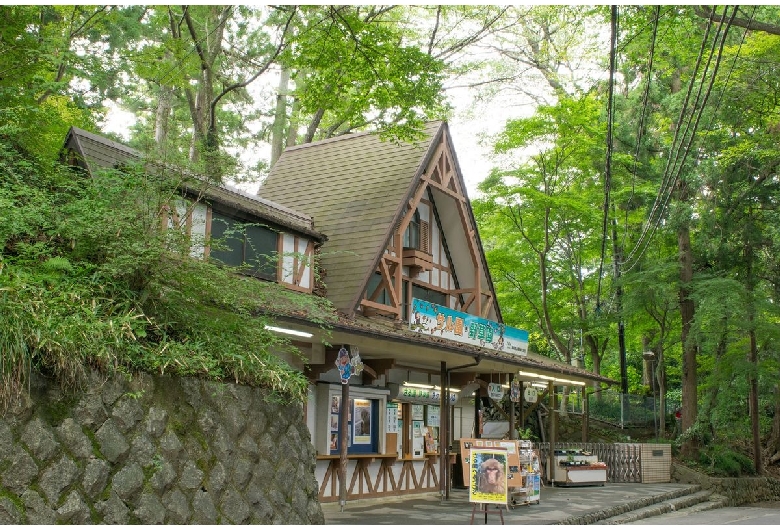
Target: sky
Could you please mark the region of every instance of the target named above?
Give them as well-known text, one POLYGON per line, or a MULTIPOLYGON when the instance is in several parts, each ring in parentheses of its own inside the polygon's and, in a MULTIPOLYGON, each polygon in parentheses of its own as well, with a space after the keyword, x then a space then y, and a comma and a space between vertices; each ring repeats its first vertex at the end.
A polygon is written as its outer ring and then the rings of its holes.
MULTIPOLYGON (((448 123, 454 147, 470 200, 478 196, 477 187, 489 174, 494 165, 491 159, 491 150, 487 142, 490 136, 500 132, 509 117, 520 117, 521 111, 513 108, 496 98, 489 104, 476 104, 466 89, 452 93, 453 114, 448 123)), ((110 109, 102 128, 106 132, 114 133, 129 141, 129 124, 135 120, 133 114, 114 107, 109 107, 110 109)), ((248 193, 256 193, 259 182, 231 183, 248 193)), ((270 159, 270 144, 257 158, 270 159)), ((251 155, 246 155, 244 162, 250 165, 258 160, 247 160, 251 155)))

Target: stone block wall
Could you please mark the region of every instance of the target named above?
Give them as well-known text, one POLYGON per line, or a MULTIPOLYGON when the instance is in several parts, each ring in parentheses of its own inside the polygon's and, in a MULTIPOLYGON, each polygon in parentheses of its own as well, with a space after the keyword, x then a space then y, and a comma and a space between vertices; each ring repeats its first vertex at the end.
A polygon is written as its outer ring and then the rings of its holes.
POLYGON ((672 466, 672 480, 676 482, 694 484, 700 484, 703 488, 726 498, 727 505, 737 506, 764 501, 780 500, 780 481, 770 477, 757 477, 729 478, 713 477, 703 474, 674 462, 672 466))
POLYGON ((208 382, 195 379, 138 374, 131 377, 119 376, 104 380, 96 375, 86 391, 65 395, 57 386, 39 375, 33 378, 30 394, 0 417, 0 524, 324 524, 324 518, 317 496, 314 452, 300 405, 283 405, 270 400, 264 391, 240 385, 208 382))

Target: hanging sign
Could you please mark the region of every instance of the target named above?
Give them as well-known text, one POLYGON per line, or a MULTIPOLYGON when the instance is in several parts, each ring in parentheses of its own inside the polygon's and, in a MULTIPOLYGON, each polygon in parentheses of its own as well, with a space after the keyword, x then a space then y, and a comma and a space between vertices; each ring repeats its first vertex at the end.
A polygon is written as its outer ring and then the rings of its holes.
POLYGON ((500 383, 488 383, 488 396, 495 401, 499 401, 503 398, 504 390, 500 383))
POLYGON ((531 403, 536 403, 538 396, 537 389, 532 386, 529 386, 525 388, 524 394, 524 398, 526 402, 531 403))
POLYGON ((358 347, 351 346, 352 356, 343 345, 339 350, 335 364, 339 371, 342 384, 348 384, 349 380, 352 375, 361 375, 364 365, 360 358, 358 347))
POLYGON ((520 400, 520 381, 515 377, 512 382, 510 388, 510 400, 515 403, 518 403, 520 400))

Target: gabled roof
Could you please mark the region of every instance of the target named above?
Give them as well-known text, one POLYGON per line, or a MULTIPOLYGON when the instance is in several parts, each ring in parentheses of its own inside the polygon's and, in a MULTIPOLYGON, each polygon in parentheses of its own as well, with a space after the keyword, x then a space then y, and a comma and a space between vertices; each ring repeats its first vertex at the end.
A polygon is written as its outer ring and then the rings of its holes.
MULTIPOLYGON (((214 202, 252 215, 277 225, 312 237, 320 241, 327 239, 322 233, 314 229, 313 222, 311 217, 286 207, 227 185, 207 185, 205 179, 194 176, 191 184, 184 183, 184 191, 197 196, 202 196, 214 202)), ((116 168, 126 164, 135 164, 145 159, 139 151, 96 134, 72 126, 65 139, 65 149, 72 149, 78 156, 80 164, 91 174, 101 168, 116 168)))
MULTIPOLYGON (((329 235, 320 258, 325 274, 328 297, 337 308, 349 316, 354 315, 368 280, 376 268, 379 260, 417 187, 429 162, 443 143, 450 142, 447 122, 429 122, 424 129, 422 139, 416 142, 383 141, 376 133, 357 133, 288 148, 283 153, 260 188, 259 194, 312 215, 316 228, 329 235)), ((476 230, 476 225, 469 207, 468 212, 477 242, 485 283, 492 294, 492 284, 476 230)), ((465 188, 459 168, 455 167, 456 174, 465 195, 465 188)), ((495 314, 500 315, 494 298, 495 314)), ((448 144, 450 150, 457 165, 452 146, 448 144)))

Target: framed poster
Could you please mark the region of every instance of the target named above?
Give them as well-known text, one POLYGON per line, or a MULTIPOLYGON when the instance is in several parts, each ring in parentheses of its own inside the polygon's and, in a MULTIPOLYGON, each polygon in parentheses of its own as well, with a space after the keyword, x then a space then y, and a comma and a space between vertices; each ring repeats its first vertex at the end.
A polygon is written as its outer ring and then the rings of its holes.
POLYGON ((411 404, 412 414, 412 420, 417 420, 421 421, 424 420, 424 405, 420 404, 411 404))
POLYGON ((359 444, 371 443, 371 401, 367 399, 354 399, 353 434, 352 443, 359 444))
POLYGON ((484 503, 507 504, 507 451, 503 448, 481 448, 472 447, 470 451, 469 466, 469 502, 484 503))

